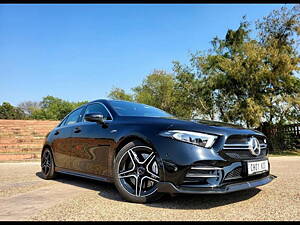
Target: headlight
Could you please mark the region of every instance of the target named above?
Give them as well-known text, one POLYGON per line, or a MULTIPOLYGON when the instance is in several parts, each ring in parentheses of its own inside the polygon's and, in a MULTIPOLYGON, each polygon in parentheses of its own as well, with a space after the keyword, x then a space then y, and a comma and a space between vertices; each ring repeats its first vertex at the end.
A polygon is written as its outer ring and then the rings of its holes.
POLYGON ((161 135, 161 136, 173 138, 177 140, 189 143, 203 147, 208 148, 212 147, 212 146, 215 142, 218 136, 206 134, 204 133, 195 132, 179 130, 168 130, 170 131, 165 131, 158 134, 161 135))

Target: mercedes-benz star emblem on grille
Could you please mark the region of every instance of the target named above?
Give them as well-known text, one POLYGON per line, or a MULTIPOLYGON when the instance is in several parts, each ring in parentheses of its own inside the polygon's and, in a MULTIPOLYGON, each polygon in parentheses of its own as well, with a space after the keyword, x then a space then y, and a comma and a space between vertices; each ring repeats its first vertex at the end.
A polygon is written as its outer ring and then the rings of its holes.
POLYGON ((260 145, 258 139, 254 137, 251 137, 249 141, 249 150, 252 155, 256 156, 260 155, 261 151, 260 145))

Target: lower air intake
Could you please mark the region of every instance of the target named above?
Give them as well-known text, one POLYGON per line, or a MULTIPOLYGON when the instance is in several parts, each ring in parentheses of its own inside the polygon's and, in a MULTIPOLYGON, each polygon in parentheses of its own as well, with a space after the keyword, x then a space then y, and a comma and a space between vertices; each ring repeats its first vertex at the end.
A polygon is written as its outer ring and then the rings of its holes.
POLYGON ((193 184, 197 184, 210 186, 214 186, 220 183, 221 179, 222 179, 223 169, 218 167, 211 167, 197 166, 193 166, 186 174, 184 181, 184 184, 189 184, 187 183, 193 184))

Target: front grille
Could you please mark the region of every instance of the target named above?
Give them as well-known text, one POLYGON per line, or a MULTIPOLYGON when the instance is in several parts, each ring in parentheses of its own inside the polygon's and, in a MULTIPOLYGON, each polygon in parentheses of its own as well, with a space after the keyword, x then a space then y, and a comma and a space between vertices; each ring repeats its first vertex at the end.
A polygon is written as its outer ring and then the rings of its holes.
POLYGON ((262 149, 260 155, 256 156, 252 155, 248 150, 248 148, 245 152, 245 150, 240 150, 238 151, 234 149, 226 150, 225 154, 231 158, 236 159, 246 160, 249 159, 260 158, 266 155, 266 149, 262 149))
POLYGON ((250 153, 249 139, 251 136, 234 135, 229 137, 224 145, 223 150, 222 152, 227 156, 233 159, 245 160, 250 159, 261 158, 267 155, 267 144, 266 144, 263 136, 254 136, 258 139, 260 146, 261 151, 259 155, 257 156, 254 155, 250 153))
POLYGON ((224 180, 227 180, 238 179, 242 177, 241 175, 242 173, 242 167, 238 167, 232 170, 232 171, 227 174, 224 180))
POLYGON ((253 136, 257 138, 259 142, 259 143, 263 144, 264 142, 265 137, 258 135, 232 135, 228 137, 226 141, 226 144, 246 144, 249 140, 249 138, 253 136))

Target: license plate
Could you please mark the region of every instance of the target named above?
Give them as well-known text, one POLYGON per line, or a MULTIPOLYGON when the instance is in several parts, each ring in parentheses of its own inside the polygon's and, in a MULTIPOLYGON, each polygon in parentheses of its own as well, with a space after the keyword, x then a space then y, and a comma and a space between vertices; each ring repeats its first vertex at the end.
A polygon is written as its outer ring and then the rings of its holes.
POLYGON ((248 174, 248 175, 252 175, 265 172, 268 171, 268 160, 264 160, 264 161, 247 162, 248 174))

